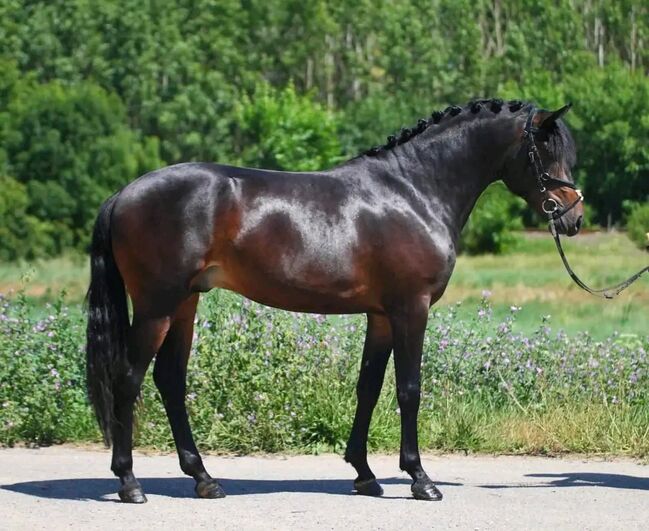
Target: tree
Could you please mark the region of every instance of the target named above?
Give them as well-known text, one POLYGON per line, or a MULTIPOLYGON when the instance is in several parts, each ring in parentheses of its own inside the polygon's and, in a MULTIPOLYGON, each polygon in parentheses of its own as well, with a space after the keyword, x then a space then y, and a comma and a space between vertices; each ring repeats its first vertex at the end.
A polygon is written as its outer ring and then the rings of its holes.
POLYGON ((342 153, 352 156, 435 110, 481 97, 527 99, 549 108, 571 101, 576 105, 566 119, 576 136, 579 158, 575 174, 584 190, 593 218, 600 223, 621 221, 623 200, 646 201, 648 192, 647 103, 649 63, 649 7, 642 0, 473 0, 195 0, 5 0, 0 3, 0 171, 24 184, 29 215, 56 225, 57 249, 82 245, 92 214, 81 205, 96 205, 100 198, 151 166, 190 160, 241 162, 254 166, 313 168, 334 164, 342 153))
POLYGON ((334 117, 320 105, 314 102, 307 96, 299 96, 291 84, 282 90, 275 90, 264 84, 257 87, 252 97, 243 97, 237 109, 236 148, 238 162, 245 165, 256 165, 271 169, 304 170, 316 170, 328 167, 340 160, 340 148, 334 117))
POLYGON ((29 199, 26 186, 9 177, 0 177, 0 260, 15 260, 19 258, 32 258, 52 254, 55 250, 52 246, 52 237, 56 227, 50 222, 40 220, 28 213, 29 199))
POLYGON ((57 228, 54 247, 58 252, 69 246, 82 247, 87 243, 99 204, 116 190, 141 173, 160 164, 157 141, 151 138, 142 138, 125 125, 125 112, 119 98, 90 83, 81 83, 68 87, 58 82, 25 86, 16 93, 16 97, 8 103, 0 136, 6 159, 6 172, 25 186, 29 197, 28 213, 39 219, 53 223, 57 228))

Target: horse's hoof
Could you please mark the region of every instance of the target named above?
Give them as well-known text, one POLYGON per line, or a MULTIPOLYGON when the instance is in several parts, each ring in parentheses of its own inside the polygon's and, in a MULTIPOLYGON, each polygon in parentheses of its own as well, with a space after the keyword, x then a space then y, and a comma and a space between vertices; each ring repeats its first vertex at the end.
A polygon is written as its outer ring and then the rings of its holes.
POLYGON ((199 498, 214 499, 220 498, 224 498, 226 495, 224 491, 216 479, 210 479, 208 480, 200 481, 196 486, 195 491, 199 498))
POLYGON ((415 499, 429 501, 440 501, 443 497, 442 493, 441 493, 430 479, 421 479, 423 480, 418 480, 412 485, 411 490, 415 499))
POLYGON ((378 497, 383 495, 383 490, 379 483, 373 478, 364 480, 358 480, 358 479, 354 481, 354 488, 358 494, 368 496, 378 497))
POLYGON ((137 483, 133 484, 128 482, 127 484, 123 485, 118 492, 119 497, 122 502, 127 503, 142 504, 147 502, 147 499, 145 495, 141 486, 137 483))

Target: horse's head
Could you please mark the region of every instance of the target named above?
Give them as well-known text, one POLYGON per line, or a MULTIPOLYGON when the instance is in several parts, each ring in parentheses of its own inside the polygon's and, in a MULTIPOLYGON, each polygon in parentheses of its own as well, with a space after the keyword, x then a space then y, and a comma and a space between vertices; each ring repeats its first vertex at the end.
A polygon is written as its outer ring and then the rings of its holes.
POLYGON ((574 141, 567 127, 560 117, 570 109, 569 104, 556 111, 537 110, 530 108, 523 127, 518 126, 516 143, 510 151, 504 164, 502 178, 510 190, 525 199, 531 207, 546 218, 551 218, 557 231, 570 236, 577 234, 581 226, 583 217, 582 193, 576 188, 571 175, 571 169, 576 162, 575 146, 574 141))

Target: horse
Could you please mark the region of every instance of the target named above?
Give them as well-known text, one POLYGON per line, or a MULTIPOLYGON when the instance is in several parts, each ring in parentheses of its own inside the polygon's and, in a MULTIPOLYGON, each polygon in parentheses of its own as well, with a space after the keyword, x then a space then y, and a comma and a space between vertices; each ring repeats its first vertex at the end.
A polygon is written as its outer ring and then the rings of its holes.
POLYGON ((562 118, 569 105, 554 111, 538 109, 529 102, 483 99, 438 111, 380 145, 330 169, 313 172, 276 171, 197 162, 173 165, 142 175, 104 202, 95 221, 90 249, 91 279, 87 296, 87 390, 106 445, 113 444, 111 470, 120 479, 119 497, 123 502, 144 503, 147 497, 133 472, 132 446, 133 410, 146 371, 154 358, 153 378, 164 404, 183 472, 195 479, 195 493, 203 499, 226 496, 219 482, 206 471, 192 435, 185 405, 186 369, 192 343, 194 319, 200 294, 215 288, 229 289, 261 304, 290 311, 325 314, 366 313, 367 326, 356 392, 357 406, 344 458, 358 473, 352 485, 359 495, 380 496, 383 492, 367 461, 368 430, 390 355, 393 351, 401 425, 400 468, 412 477, 411 493, 417 500, 440 500, 443 496, 421 465, 417 431, 422 350, 429 309, 443 294, 454 269, 460 233, 478 197, 490 183, 500 180, 539 213, 548 212, 548 202, 558 211, 552 221, 557 232, 570 236, 579 232, 584 210, 570 174, 576 160, 575 142, 562 118), (545 168, 543 183, 534 172, 535 164, 545 168), (129 316, 128 297, 132 305, 132 320, 129 316))

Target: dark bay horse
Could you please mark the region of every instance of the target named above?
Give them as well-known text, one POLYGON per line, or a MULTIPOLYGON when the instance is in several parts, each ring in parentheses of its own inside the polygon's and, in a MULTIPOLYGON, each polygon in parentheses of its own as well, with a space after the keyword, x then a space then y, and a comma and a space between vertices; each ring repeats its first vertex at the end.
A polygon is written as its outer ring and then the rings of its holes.
POLYGON ((113 443, 112 470, 121 482, 120 497, 124 502, 145 503, 146 497, 132 470, 132 429, 134 404, 148 366, 155 356, 154 379, 164 402, 183 472, 195 478, 197 495, 208 499, 225 496, 221 486, 206 472, 192 436, 185 406, 185 378, 199 293, 218 287, 232 290, 263 304, 292 311, 326 313, 367 313, 368 323, 357 390, 358 403, 345 457, 359 474, 353 485, 358 493, 378 496, 383 492, 367 462, 367 438, 371 415, 380 392, 389 355, 394 351, 398 402, 401 410, 400 467, 413 478, 412 493, 418 499, 437 500, 443 497, 421 466, 417 434, 422 348, 429 309, 442 295, 453 271, 460 232, 481 192, 498 178, 539 212, 550 198, 555 206, 573 205, 555 218, 557 231, 572 236, 579 231, 583 212, 569 172, 576 161, 574 143, 561 117, 568 106, 551 113, 518 101, 481 100, 438 112, 380 146, 328 171, 300 173, 243 168, 207 163, 178 164, 141 176, 103 204, 94 227, 91 252, 91 284, 88 292, 87 373, 89 395, 107 444, 113 443), (546 190, 532 170, 526 138, 530 138, 549 183, 546 190), (133 315, 130 321, 126 293, 132 301, 133 315), (533 126, 534 136, 525 134, 533 126))

